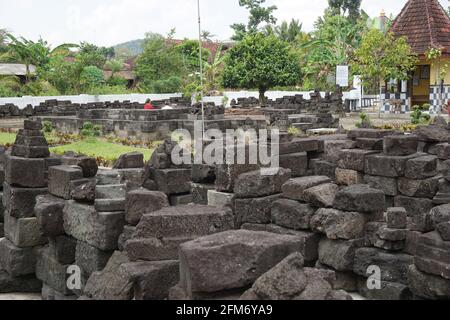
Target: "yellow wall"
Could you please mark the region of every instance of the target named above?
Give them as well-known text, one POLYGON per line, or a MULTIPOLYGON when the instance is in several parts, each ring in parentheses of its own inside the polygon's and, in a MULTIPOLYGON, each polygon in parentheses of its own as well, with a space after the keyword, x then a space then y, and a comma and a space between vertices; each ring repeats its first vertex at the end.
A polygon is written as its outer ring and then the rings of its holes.
MULTIPOLYGON (((424 58, 421 58, 419 64, 431 64, 430 81, 430 85, 434 85, 439 84, 439 79, 438 75, 439 71, 439 67, 438 63, 432 63, 428 60, 424 58)), ((450 56, 445 56, 447 57, 441 57, 440 62, 441 68, 444 68, 444 64, 447 63, 450 68, 450 56)), ((447 73, 444 83, 447 85, 450 85, 450 69, 447 73)))

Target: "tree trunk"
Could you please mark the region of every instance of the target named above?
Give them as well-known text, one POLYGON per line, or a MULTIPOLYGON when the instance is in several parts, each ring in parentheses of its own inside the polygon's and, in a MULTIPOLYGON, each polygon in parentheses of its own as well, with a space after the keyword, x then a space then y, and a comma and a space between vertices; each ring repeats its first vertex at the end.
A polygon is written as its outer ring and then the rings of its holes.
POLYGON ((266 98, 265 100, 265 95, 266 89, 264 88, 259 88, 259 103, 260 105, 264 105, 266 98))

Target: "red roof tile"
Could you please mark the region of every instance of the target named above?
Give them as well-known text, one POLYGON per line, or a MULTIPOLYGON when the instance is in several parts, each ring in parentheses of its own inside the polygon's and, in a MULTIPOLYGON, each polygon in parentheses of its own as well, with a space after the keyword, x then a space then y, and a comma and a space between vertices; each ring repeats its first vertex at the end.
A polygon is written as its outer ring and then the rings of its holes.
POLYGON ((450 19, 446 12, 438 0, 409 0, 395 20, 390 30, 397 36, 406 36, 414 52, 418 54, 423 54, 431 47, 442 49, 446 54, 450 54, 450 19))

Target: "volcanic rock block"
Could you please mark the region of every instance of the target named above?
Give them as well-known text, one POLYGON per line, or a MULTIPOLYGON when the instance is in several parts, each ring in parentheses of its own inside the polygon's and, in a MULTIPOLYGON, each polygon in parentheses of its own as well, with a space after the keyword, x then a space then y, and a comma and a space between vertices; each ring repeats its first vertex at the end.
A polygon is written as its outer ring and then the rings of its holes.
POLYGON ((11 276, 15 277, 27 275, 34 274, 34 271, 36 263, 36 258, 35 253, 32 248, 19 248, 5 238, 1 238, 0 241, 0 269, 6 270, 11 276))
POLYGON ((406 240, 407 230, 401 229, 381 228, 377 233, 378 237, 383 240, 388 241, 402 241, 406 240))
POLYGON ((99 170, 97 175, 96 176, 97 181, 97 185, 103 185, 120 184, 120 175, 118 170, 99 170))
POLYGON ((383 149, 383 139, 373 138, 357 138, 356 141, 356 147, 360 149, 382 151, 383 149))
POLYGON ((282 187, 283 196, 290 199, 294 200, 305 201, 304 195, 304 191, 313 187, 317 186, 321 184, 329 183, 332 181, 328 177, 324 176, 309 176, 307 177, 294 178, 287 181, 282 187))
POLYGON ((119 169, 117 170, 119 174, 120 181, 118 181, 122 184, 125 184, 126 186, 127 191, 135 190, 138 189, 142 187, 144 182, 145 182, 145 169, 143 168, 134 168, 132 169, 119 169))
POLYGON ((325 161, 318 159, 311 159, 310 162, 310 166, 312 169, 314 175, 321 176, 326 176, 333 180, 335 179, 335 177, 336 165, 333 163, 325 161))
POLYGON ((127 223, 131 225, 137 225, 143 215, 156 211, 169 206, 169 202, 167 197, 164 193, 156 191, 150 191, 143 189, 127 192, 126 199, 125 210, 126 214, 125 215, 127 223))
POLYGON ((71 264, 75 262, 75 256, 77 241, 73 238, 65 235, 62 235, 50 238, 49 239, 49 247, 48 251, 50 256, 55 258, 59 263, 64 264, 71 264))
POLYGON ((34 216, 34 207, 36 203, 36 197, 40 195, 48 193, 48 188, 26 188, 14 187, 4 182, 3 189, 3 201, 5 212, 10 216, 17 218, 25 218, 34 216))
POLYGON ((39 121, 32 120, 26 119, 24 121, 24 129, 27 130, 42 130, 42 123, 39 121))
POLYGON ((194 183, 214 183, 215 179, 215 167, 205 164, 193 164, 191 167, 191 178, 194 183))
POLYGON ((65 205, 65 201, 59 198, 55 197, 51 195, 41 195, 36 197, 36 205, 34 211, 36 217, 44 235, 51 237, 53 237, 64 234, 63 219, 63 210, 65 205))
POLYGON ((60 166, 56 166, 50 167, 48 172, 49 182, 49 192, 54 195, 61 198, 68 200, 70 199, 70 194, 73 189, 72 181, 77 180, 83 179, 83 175, 81 167, 62 165, 60 166))
POLYGON ((356 250, 354 264, 354 272, 359 275, 367 278, 371 275, 368 272, 370 266, 378 266, 381 270, 381 280, 386 281, 407 284, 407 277, 408 267, 413 264, 414 258, 410 255, 397 253, 395 254, 389 253, 383 250, 372 248, 361 248, 356 250))
POLYGON ((302 231, 285 228, 272 224, 244 224, 241 228, 245 230, 257 231, 266 232, 285 235, 290 235, 298 237, 301 241, 302 245, 299 251, 303 256, 307 265, 313 265, 318 258, 318 250, 319 242, 321 238, 320 234, 308 231, 302 231))
POLYGON ((242 288, 252 284, 257 278, 272 268, 290 254, 299 250, 301 246, 299 239, 293 236, 277 235, 272 233, 241 230, 234 230, 203 237, 180 245, 180 283, 190 297, 197 292, 215 292, 232 289, 242 288))
POLYGON ((396 134, 396 132, 392 130, 388 130, 368 129, 353 129, 355 130, 350 130, 347 135, 348 135, 348 138, 353 139, 363 138, 380 139, 385 137, 388 136, 396 134))
POLYGON ((346 212, 333 209, 319 209, 313 216, 310 222, 311 228, 314 231, 326 234, 327 238, 335 240, 342 239, 348 240, 351 239, 357 239, 363 235, 365 220, 364 215, 354 212, 346 212))
POLYGON ((234 208, 234 202, 235 198, 233 193, 229 193, 221 192, 214 190, 209 190, 208 193, 208 205, 211 206, 221 207, 228 206, 232 208, 234 208))
POLYGON ((394 196, 398 195, 398 182, 396 178, 393 178, 378 176, 365 175, 363 180, 365 184, 367 184, 372 188, 380 190, 384 192, 386 196, 394 196))
POLYGON ((41 296, 42 300, 47 301, 67 301, 76 300, 79 298, 75 295, 72 295, 66 296, 44 283, 43 285, 42 283, 42 289, 41 296))
POLYGON ((90 157, 82 155, 72 154, 74 155, 69 155, 65 154, 61 159, 63 165, 76 166, 80 167, 82 170, 84 178, 90 178, 95 177, 98 171, 98 165, 95 158, 90 157))
POLYGON ((373 212, 384 211, 385 205, 385 195, 381 190, 373 189, 366 185, 353 185, 340 190, 337 194, 334 201, 334 207, 341 210, 362 212, 367 213, 373 212))
POLYGON ((434 228, 435 228, 441 223, 450 221, 450 204, 447 204, 439 206, 432 208, 429 214, 429 217, 434 228))
MULTIPOLYGON (((291 140, 293 141, 283 143, 279 143, 278 148, 278 155, 283 155, 295 153, 307 152, 318 151, 319 147, 319 141, 314 138, 300 138, 296 139, 291 140)), ((271 152, 275 154, 276 153, 272 147, 271 152)))
POLYGON ((125 199, 126 195, 126 188, 124 184, 116 184, 112 185, 97 185, 96 188, 96 199, 125 199))
POLYGON ((405 177, 411 179, 425 179, 433 177, 437 175, 437 169, 438 161, 437 157, 433 156, 424 156, 413 159, 406 161, 405 177))
POLYGON ((437 225, 437 230, 444 241, 450 241, 450 221, 446 222, 444 222, 437 225))
POLYGON ((124 212, 115 212, 111 213, 105 212, 98 213, 92 206, 84 205, 71 200, 67 202, 63 211, 64 215, 64 228, 67 234, 75 238, 80 241, 83 241, 99 249, 106 251, 115 250, 117 247, 118 238, 122 232, 125 221, 124 212))
POLYGON ((78 241, 76 246, 75 259, 75 264, 80 267, 83 273, 88 276, 97 271, 101 271, 105 267, 113 252, 103 251, 96 248, 82 241, 78 241))
POLYGON ((326 160, 332 163, 336 163, 339 159, 339 154, 340 150, 346 149, 350 149, 355 147, 355 142, 350 140, 327 140, 325 141, 324 142, 324 150, 325 160, 326 160))
POLYGON ((384 137, 383 150, 385 155, 396 156, 405 156, 417 153, 418 147, 418 137, 410 135, 395 135, 393 136, 388 136, 384 137))
POLYGON ((279 165, 281 168, 290 169, 292 177, 300 177, 306 175, 308 167, 308 160, 306 151, 305 152, 297 153, 282 155, 280 155, 279 160, 279 165))
POLYGON ((344 149, 339 152, 337 164, 339 168, 352 170, 359 171, 364 171, 365 161, 365 156, 375 154, 379 153, 376 151, 357 149, 344 149))
POLYGON ((96 184, 95 180, 92 180, 86 183, 85 183, 78 186, 72 190, 70 195, 73 200, 84 203, 91 204, 95 201, 96 191, 96 184))
POLYGON ((319 261, 320 263, 331 267, 339 271, 352 271, 353 267, 355 252, 357 249, 363 246, 363 240, 361 239, 348 241, 336 240, 332 240, 324 238, 320 241, 319 246, 319 261))
MULTIPOLYGON (((29 158, 45 158, 50 156, 50 152, 48 146, 32 146, 18 145, 16 140, 16 144, 12 147, 12 150, 11 155, 16 157, 29 158)), ((24 143, 34 143, 28 141, 24 143)))
POLYGON ((265 173, 263 169, 249 172, 241 174, 236 180, 234 186, 234 191, 236 198, 250 198, 267 196, 280 193, 282 185, 291 178, 291 173, 290 169, 276 168, 272 174, 265 173))
POLYGON ((444 160, 450 159, 450 143, 442 143, 440 144, 436 144, 433 148, 433 154, 436 154, 439 159, 444 160))
POLYGON ((392 300, 396 301, 401 300, 412 300, 412 294, 408 287, 404 284, 386 281, 381 281, 380 288, 369 289, 368 284, 371 281, 360 277, 358 280, 358 290, 361 295, 370 300, 392 300))
POLYGON ((204 205, 208 205, 208 191, 216 189, 214 184, 193 183, 191 183, 191 190, 190 192, 192 196, 192 202, 196 204, 204 205))
POLYGON ((14 277, 4 270, 0 269, 0 293, 15 293, 22 292, 24 293, 41 292, 42 282, 36 279, 34 275, 19 277, 14 277))
POLYGON ((309 223, 311 218, 314 213, 314 209, 308 204, 303 204, 293 200, 285 199, 281 199, 272 203, 271 212, 271 221, 279 226, 288 228, 296 230, 303 229, 309 229, 309 223))
POLYGON ((380 154, 372 155, 366 157, 365 169, 364 170, 366 174, 378 176, 389 177, 393 178, 398 177, 404 176, 406 168, 406 161, 425 155, 419 153, 407 156, 392 156, 380 154))
POLYGON ((175 194, 169 195, 169 202, 171 206, 175 206, 186 205, 193 203, 193 199, 192 194, 188 193, 184 193, 182 194, 175 194))
POLYGON ((333 271, 309 268, 304 268, 303 257, 298 253, 293 253, 273 268, 256 280, 252 288, 241 296, 240 300, 352 300, 349 295, 341 291, 334 291, 333 288, 335 283, 336 277, 333 271))
POLYGON ((413 265, 410 265, 408 272, 408 285, 412 292, 416 295, 423 298, 428 299, 449 299, 450 295, 450 281, 437 276, 427 274, 420 271, 413 265))
POLYGON ((123 269, 127 270, 133 282, 134 300, 166 300, 169 294, 169 290, 179 282, 179 262, 175 260, 168 260, 166 261, 142 262, 126 263, 122 265, 123 269))
POLYGON ((216 179, 215 183, 217 191, 226 192, 233 192, 234 187, 236 179, 242 174, 248 172, 254 171, 260 168, 257 164, 238 164, 230 165, 224 164, 222 165, 217 165, 215 171, 216 179))
POLYGON ((125 243, 132 238, 133 235, 136 229, 136 227, 135 226, 125 225, 124 228, 123 232, 119 237, 118 243, 118 247, 119 251, 124 251, 125 243))
POLYGON ((304 195, 305 200, 313 206, 321 208, 322 207, 332 207, 334 202, 335 197, 339 190, 338 186, 334 184, 324 184, 305 190, 304 195))
POLYGON ((38 246, 47 243, 47 239, 44 235, 42 231, 41 227, 36 217, 15 219, 15 217, 5 216, 5 237, 9 240, 16 246, 20 248, 24 248, 38 246))
POLYGON ((86 296, 95 300, 131 300, 133 297, 133 282, 131 276, 123 266, 123 265, 128 263, 129 261, 125 254, 117 251, 115 251, 104 270, 92 274, 88 280, 84 289, 84 293, 86 296))
POLYGON ((160 170, 150 169, 150 176, 155 182, 159 191, 163 192, 167 194, 173 194, 186 193, 190 191, 191 169, 162 169, 160 170))
POLYGON ((432 200, 424 198, 411 197, 401 196, 397 196, 395 199, 395 207, 404 207, 409 215, 407 216, 411 218, 411 223, 408 228, 413 231, 419 231, 426 232, 432 230, 432 222, 428 214, 433 207, 432 200))
POLYGON ((349 186, 350 185, 359 184, 363 183, 363 174, 357 171, 353 170, 344 169, 340 168, 336 168, 335 173, 335 179, 337 184, 341 185, 345 185, 349 186))
POLYGON ((450 248, 450 242, 443 240, 437 231, 434 231, 423 235, 419 239, 415 257, 415 265, 417 269, 428 274, 439 276, 450 281, 450 260, 449 256, 450 248))
POLYGON ((14 186, 29 188, 43 188, 47 186, 46 171, 46 163, 44 159, 32 159, 16 157, 5 154, 5 181, 14 186))
POLYGON ((441 176, 434 177, 422 180, 414 180, 402 177, 398 179, 398 188, 401 194, 412 197, 424 198, 428 198, 433 199, 437 192, 439 187, 439 181, 441 178, 441 176))
POLYGON ((244 223, 271 223, 271 207, 272 203, 280 199, 280 195, 272 195, 266 197, 243 199, 236 199, 234 203, 235 207, 234 206, 235 222, 237 228, 244 223))
POLYGON ((64 295, 72 295, 72 291, 68 289, 67 284, 67 280, 70 275, 67 272, 69 265, 60 263, 55 259, 51 256, 48 248, 41 248, 37 254, 36 273, 36 277, 40 280, 46 284, 64 295))
POLYGON ((112 169, 122 169, 139 168, 143 168, 144 166, 144 156, 142 153, 136 152, 132 152, 125 154, 121 155, 114 165, 112 169))
POLYGON ((422 126, 418 126, 418 127, 415 131, 415 135, 417 135, 420 141, 435 142, 448 142, 450 138, 450 133, 447 129, 437 125, 424 125, 422 126))
POLYGON ((407 212, 405 208, 400 207, 400 208, 396 207, 398 208, 393 207, 395 208, 388 208, 386 215, 387 226, 388 228, 397 229, 406 229, 407 225, 407 212))

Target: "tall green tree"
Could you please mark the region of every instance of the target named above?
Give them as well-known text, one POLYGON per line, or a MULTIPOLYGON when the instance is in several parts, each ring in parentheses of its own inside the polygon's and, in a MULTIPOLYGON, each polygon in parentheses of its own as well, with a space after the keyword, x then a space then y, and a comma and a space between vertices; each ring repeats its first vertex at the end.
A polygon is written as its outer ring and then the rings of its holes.
POLYGON ((361 75, 363 80, 376 80, 380 85, 382 81, 387 81, 391 79, 404 80, 408 80, 410 71, 413 71, 418 60, 417 56, 413 52, 405 37, 397 38, 391 33, 386 34, 379 30, 373 29, 364 35, 361 45, 356 51, 352 67, 356 73, 361 75))
POLYGON ((222 83, 224 87, 233 88, 257 88, 259 92, 260 103, 265 102, 265 92, 275 86, 285 86, 297 84, 301 78, 301 71, 298 57, 291 49, 288 43, 279 39, 273 35, 267 36, 262 33, 255 33, 247 36, 235 46, 228 51, 224 61, 225 65, 222 78, 222 83))
POLYGON ((284 21, 279 25, 274 28, 274 33, 282 40, 291 43, 295 42, 297 38, 298 37, 302 35, 302 22, 301 24, 299 20, 292 19, 290 22, 286 21, 284 21))
POLYGON ((362 0, 328 0, 329 5, 329 9, 330 7, 332 13, 336 15, 344 15, 347 13, 349 18, 354 21, 358 19, 360 16, 360 12, 361 4, 362 0))
MULTIPOLYGON (((199 53, 199 41, 195 40, 185 40, 180 44, 175 46, 170 50, 174 50, 174 54, 177 54, 181 56, 185 73, 185 75, 194 73, 198 73, 200 68, 199 53)), ((202 48, 202 53, 203 67, 209 59, 211 53, 207 48, 202 48)))
POLYGON ((271 24, 275 24, 277 20, 273 13, 277 10, 276 6, 262 7, 266 0, 239 0, 239 5, 246 8, 249 12, 250 16, 247 25, 240 23, 231 25, 231 27, 234 31, 234 35, 232 36, 232 40, 237 41, 241 40, 249 33, 254 33, 260 31, 260 26, 262 23, 271 24))

